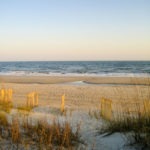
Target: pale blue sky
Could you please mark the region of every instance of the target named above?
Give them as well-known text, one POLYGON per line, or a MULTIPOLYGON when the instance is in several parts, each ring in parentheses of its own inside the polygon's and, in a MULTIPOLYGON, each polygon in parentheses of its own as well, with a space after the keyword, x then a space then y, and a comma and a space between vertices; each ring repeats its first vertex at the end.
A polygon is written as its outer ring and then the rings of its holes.
POLYGON ((150 60, 150 0, 0 0, 0 61, 17 60, 150 60))

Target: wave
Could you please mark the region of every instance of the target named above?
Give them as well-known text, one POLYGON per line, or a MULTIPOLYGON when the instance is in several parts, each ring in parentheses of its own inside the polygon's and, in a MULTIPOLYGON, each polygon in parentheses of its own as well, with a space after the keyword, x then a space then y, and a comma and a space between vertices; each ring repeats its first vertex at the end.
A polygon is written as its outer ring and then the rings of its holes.
POLYGON ((100 76, 105 77, 103 76, 118 77, 134 77, 136 76, 141 77, 150 76, 150 61, 134 61, 136 62, 128 61, 97 61, 93 62, 87 61, 82 61, 74 62, 72 61, 68 62, 64 61, 62 62, 0 62, 0 75, 4 75, 25 76, 69 76, 100 76))
POLYGON ((146 73, 81 73, 83 74, 79 73, 59 73, 47 72, 43 73, 45 72, 37 72, 21 71, 11 71, 7 72, 0 72, 0 75, 3 76, 3 75, 6 76, 89 76, 93 77, 91 76, 96 77, 94 76, 99 77, 150 77, 150 74, 146 73))

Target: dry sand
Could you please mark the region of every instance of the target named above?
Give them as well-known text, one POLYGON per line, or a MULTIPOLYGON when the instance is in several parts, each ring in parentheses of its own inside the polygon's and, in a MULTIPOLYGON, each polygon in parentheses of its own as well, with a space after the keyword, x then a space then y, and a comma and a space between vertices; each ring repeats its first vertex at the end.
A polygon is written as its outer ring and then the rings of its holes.
POLYGON ((29 83, 46 84, 52 84, 61 83, 77 81, 83 81, 88 83, 103 84, 138 84, 142 85, 149 84, 150 82, 150 78, 148 77, 109 77, 87 76, 69 76, 65 75, 63 76, 0 76, 0 82, 3 83, 29 83))
POLYGON ((99 107, 99 102, 102 97, 111 98, 109 99, 116 100, 132 99, 137 98, 137 92, 139 94, 138 96, 142 98, 142 99, 146 98, 149 94, 147 89, 150 88, 146 85, 150 83, 148 78, 134 78, 108 77, 90 77, 84 76, 86 77, 80 76, 82 77, 57 76, 59 77, 53 76, 46 77, 40 76, 42 77, 36 76, 0 76, 0 85, 1 87, 12 88, 14 92, 13 96, 14 102, 14 103, 18 104, 19 103, 25 103, 26 97, 26 95, 30 92, 35 91, 39 93, 40 99, 40 105, 49 105, 57 107, 61 104, 60 103, 61 95, 65 94, 66 96, 66 103, 67 107, 76 108, 84 108, 89 109, 93 107, 99 107), (85 82, 80 82, 83 81, 85 82))
POLYGON ((14 105, 24 105, 26 102, 26 96, 29 92, 36 91, 39 95, 39 107, 35 108, 31 116, 35 118, 45 117, 51 120, 55 117, 59 118, 61 120, 65 119, 70 120, 71 124, 74 125, 82 121, 81 131, 81 135, 86 144, 88 150, 92 149, 93 145, 95 150, 103 149, 104 150, 108 150, 125 149, 124 146, 126 144, 121 134, 117 133, 106 138, 104 138, 100 135, 97 135, 97 130, 101 125, 103 121, 102 119, 91 118, 89 115, 90 110, 100 110, 100 98, 105 97, 111 99, 115 101, 141 99, 139 100, 145 99, 150 96, 150 90, 148 84, 150 83, 148 78, 140 78, 102 77, 91 77, 83 76, 79 77, 59 76, 42 77, 36 76, 0 76, 0 88, 12 88, 14 93, 13 94, 13 101, 14 105), (61 101, 61 97, 64 93, 66 96, 65 106, 71 115, 69 113, 66 118, 66 116, 59 116, 60 114, 58 112, 60 107, 61 101))

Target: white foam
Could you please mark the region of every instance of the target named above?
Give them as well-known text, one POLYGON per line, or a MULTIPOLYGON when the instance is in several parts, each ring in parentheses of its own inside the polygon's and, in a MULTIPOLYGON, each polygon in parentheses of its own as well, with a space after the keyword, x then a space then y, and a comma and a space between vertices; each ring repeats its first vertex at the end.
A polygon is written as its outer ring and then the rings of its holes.
POLYGON ((68 73, 64 74, 60 73, 51 73, 53 72, 45 73, 31 72, 27 71, 11 71, 7 72, 0 72, 0 75, 13 76, 81 76, 85 77, 83 76, 99 77, 150 77, 150 74, 144 73, 98 73, 100 74, 88 73, 83 74, 75 73, 68 73))

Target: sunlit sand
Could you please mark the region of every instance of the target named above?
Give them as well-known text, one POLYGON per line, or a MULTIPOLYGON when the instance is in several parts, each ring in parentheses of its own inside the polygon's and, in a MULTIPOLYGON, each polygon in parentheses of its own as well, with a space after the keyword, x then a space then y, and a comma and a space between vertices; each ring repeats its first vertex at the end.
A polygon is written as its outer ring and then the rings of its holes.
POLYGON ((102 138, 102 135, 96 135, 96 133, 103 123, 103 120, 99 114, 100 112, 100 101, 103 97, 116 101, 132 100, 136 98, 137 91, 141 91, 145 94, 138 95, 141 96, 141 100, 146 98, 148 95, 148 88, 147 84, 148 78, 114 78, 88 77, 68 77, 70 76, 56 77, 53 76, 49 77, 28 77, 4 76, 0 77, 1 84, 1 88, 9 88, 13 89, 13 95, 12 100, 14 107, 8 116, 9 120, 14 115, 18 116, 18 112, 16 108, 27 105, 27 101, 29 97, 33 92, 38 93, 38 103, 36 100, 36 107, 33 108, 29 114, 29 118, 31 118, 36 122, 41 119, 46 119, 50 124, 54 119, 58 119, 61 123, 66 120, 70 122, 74 129, 77 124, 81 124, 81 137, 84 143, 79 143, 80 147, 91 149, 93 147, 98 150, 100 145, 105 149, 110 148, 115 149, 124 145, 126 141, 124 141, 120 133, 112 135, 106 138, 102 138), (64 99, 62 104, 62 96, 64 95, 63 99, 64 99), (27 94, 31 93, 30 95, 27 94))

